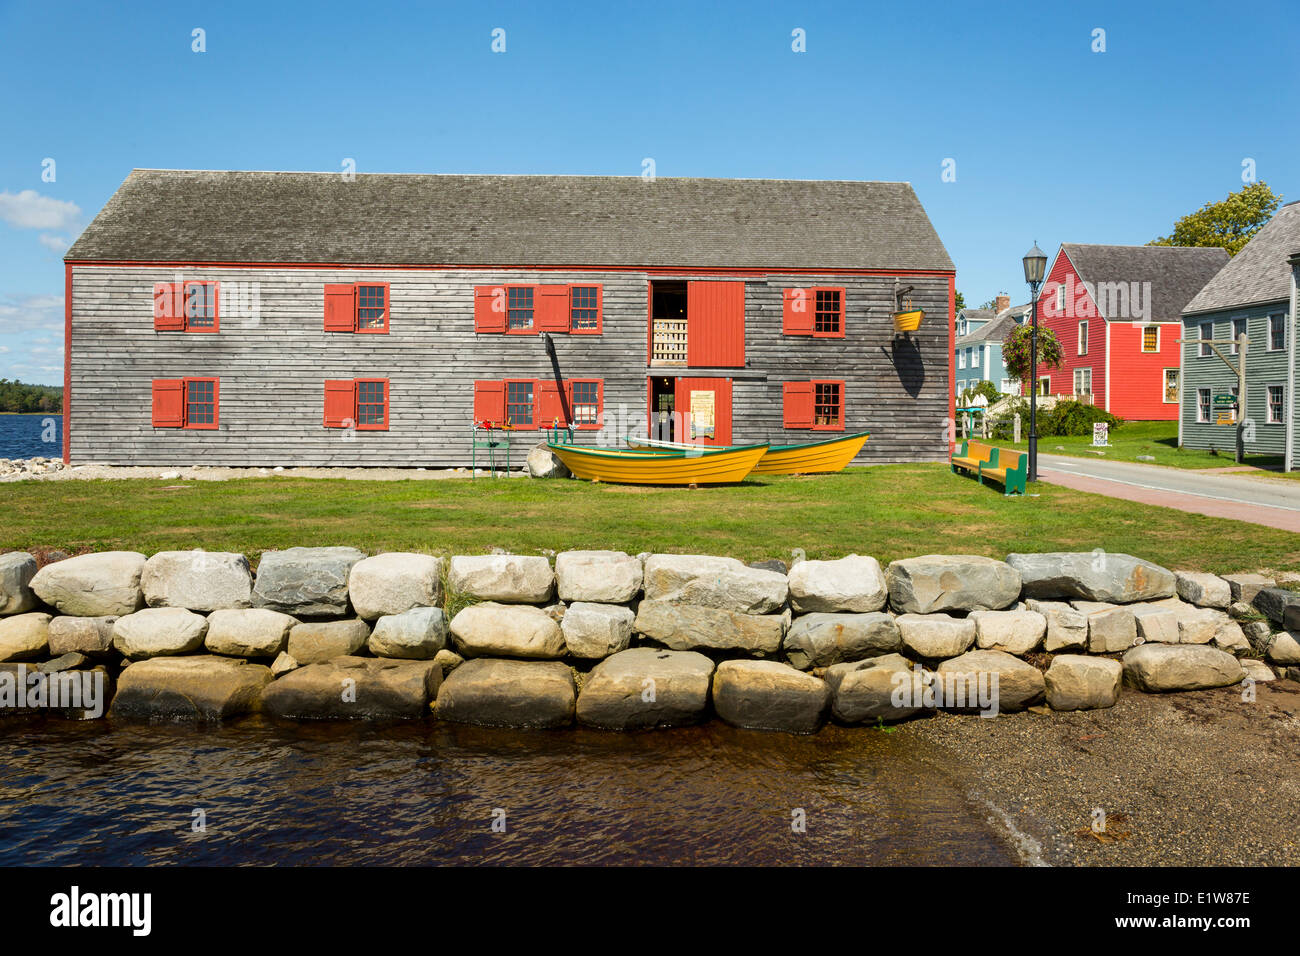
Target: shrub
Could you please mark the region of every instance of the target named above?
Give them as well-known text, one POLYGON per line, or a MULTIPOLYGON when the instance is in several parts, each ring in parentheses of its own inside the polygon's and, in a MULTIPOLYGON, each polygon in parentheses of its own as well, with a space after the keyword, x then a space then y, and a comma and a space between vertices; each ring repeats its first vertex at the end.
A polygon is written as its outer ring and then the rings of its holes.
MULTIPOLYGON (((1050 408, 1038 410, 1038 433, 1040 437, 1077 436, 1091 435, 1094 422, 1106 422, 1113 431, 1123 426, 1123 420, 1095 406, 1071 400, 1060 400, 1050 408)), ((1022 428, 1022 439, 1028 435, 1030 410, 1028 401, 1021 399, 1010 405, 1004 414, 991 421, 990 435, 994 440, 1012 440, 1014 436, 1014 414, 1020 413, 1022 428)))

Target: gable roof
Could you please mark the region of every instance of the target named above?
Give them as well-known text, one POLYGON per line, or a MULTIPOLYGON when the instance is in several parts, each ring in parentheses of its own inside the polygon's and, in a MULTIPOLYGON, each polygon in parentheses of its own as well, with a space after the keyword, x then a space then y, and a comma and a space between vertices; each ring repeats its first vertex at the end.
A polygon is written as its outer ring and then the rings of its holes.
POLYGON ((995 319, 979 329, 958 338, 955 343, 957 347, 993 342, 1002 343, 1017 323, 1012 310, 1005 310, 995 319))
POLYGON ((1185 313, 1205 312, 1288 299, 1290 294, 1290 268, 1286 262, 1289 256, 1300 251, 1300 200, 1283 206, 1275 215, 1202 289, 1184 308, 1185 313))
POLYGON ((134 170, 69 250, 67 260, 320 263, 406 265, 532 265, 867 269, 951 271, 955 268, 910 184, 874 182, 564 176, 357 174, 351 182, 336 173, 134 170))
MULTIPOLYGON (((1195 247, 1098 245, 1066 243, 1061 247, 1081 279, 1095 287, 1100 283, 1150 283, 1150 321, 1178 321, 1185 306, 1197 293, 1229 260, 1226 250, 1219 248, 1195 247)), ((1100 313, 1102 304, 1094 294, 1093 299, 1100 313)), ((1130 316, 1115 316, 1116 320, 1129 321, 1130 316)))

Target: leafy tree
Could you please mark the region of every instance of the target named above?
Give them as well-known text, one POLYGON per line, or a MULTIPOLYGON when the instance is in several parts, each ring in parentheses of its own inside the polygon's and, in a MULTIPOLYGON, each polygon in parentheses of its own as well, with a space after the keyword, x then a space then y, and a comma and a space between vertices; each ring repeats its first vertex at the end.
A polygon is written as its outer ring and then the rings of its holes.
POLYGON ((1002 395, 990 380, 981 380, 976 384, 963 390, 959 398, 962 405, 968 406, 975 397, 981 395, 987 400, 990 405, 1001 399, 1002 395))
POLYGON ((967 307, 965 301, 963 294, 958 290, 955 294, 955 310, 959 311, 967 307))
POLYGON ((1282 196, 1273 192, 1264 181, 1248 185, 1219 202, 1207 203, 1200 209, 1183 217, 1176 222, 1171 235, 1155 239, 1147 244, 1154 246, 1224 247, 1230 256, 1234 255, 1271 219, 1281 202, 1282 196))
MULTIPOLYGON (((1031 381, 1031 342, 1032 326, 1028 324, 1017 324, 1010 331, 1002 347, 1003 359, 1010 375, 1023 383, 1030 383, 1029 387, 1034 387, 1031 381)), ((1037 365, 1039 369, 1059 369, 1062 361, 1062 349, 1059 341, 1051 329, 1039 325, 1038 332, 1038 346, 1037 365)))
POLYGON ((0 379, 0 412, 19 413, 59 413, 62 409, 62 389, 57 387, 24 384, 15 380, 0 379))

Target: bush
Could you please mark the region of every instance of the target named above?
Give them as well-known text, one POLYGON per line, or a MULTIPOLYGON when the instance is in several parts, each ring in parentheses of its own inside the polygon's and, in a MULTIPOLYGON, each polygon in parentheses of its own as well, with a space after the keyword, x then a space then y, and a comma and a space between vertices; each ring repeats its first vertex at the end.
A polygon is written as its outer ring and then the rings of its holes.
MULTIPOLYGON (((1107 422, 1113 431, 1123 426, 1123 420, 1095 406, 1072 400, 1060 400, 1051 408, 1038 410, 1038 433, 1040 437, 1079 436, 1091 435, 1094 422, 1107 422)), ((1020 413, 1022 428, 1022 440, 1028 435, 1030 410, 1028 401, 1021 399, 1009 406, 1006 412, 991 422, 990 434, 992 439, 1008 441, 1014 438, 1014 414, 1020 413)))

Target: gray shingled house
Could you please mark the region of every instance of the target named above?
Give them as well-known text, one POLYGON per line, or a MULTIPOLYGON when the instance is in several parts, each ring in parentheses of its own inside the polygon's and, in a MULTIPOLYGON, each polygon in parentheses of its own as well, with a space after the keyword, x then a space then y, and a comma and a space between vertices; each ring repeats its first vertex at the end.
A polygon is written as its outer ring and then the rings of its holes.
POLYGON ((435 466, 469 464, 474 423, 509 424, 515 448, 530 448, 563 412, 539 332, 554 338, 580 442, 612 444, 662 418, 712 444, 816 440, 841 431, 871 430, 863 461, 941 460, 947 456, 944 421, 950 414, 954 266, 910 185, 902 183, 544 176, 365 175, 134 170, 67 253, 66 458, 76 463, 148 464, 435 466), (906 338, 894 335, 890 313, 909 298, 929 319, 906 338))
MULTIPOLYGON (((1183 309, 1182 383, 1179 440, 1185 447, 1217 450, 1230 454, 1235 451, 1237 410, 1215 398, 1234 395, 1239 401, 1237 376, 1210 346, 1192 343, 1206 339, 1235 340, 1244 332, 1247 336, 1244 447, 1246 455, 1283 456, 1289 470, 1296 466, 1297 271, 1300 267, 1300 202, 1286 205, 1201 290, 1183 309)), ((1235 364, 1239 360, 1236 347, 1219 346, 1235 364)))

